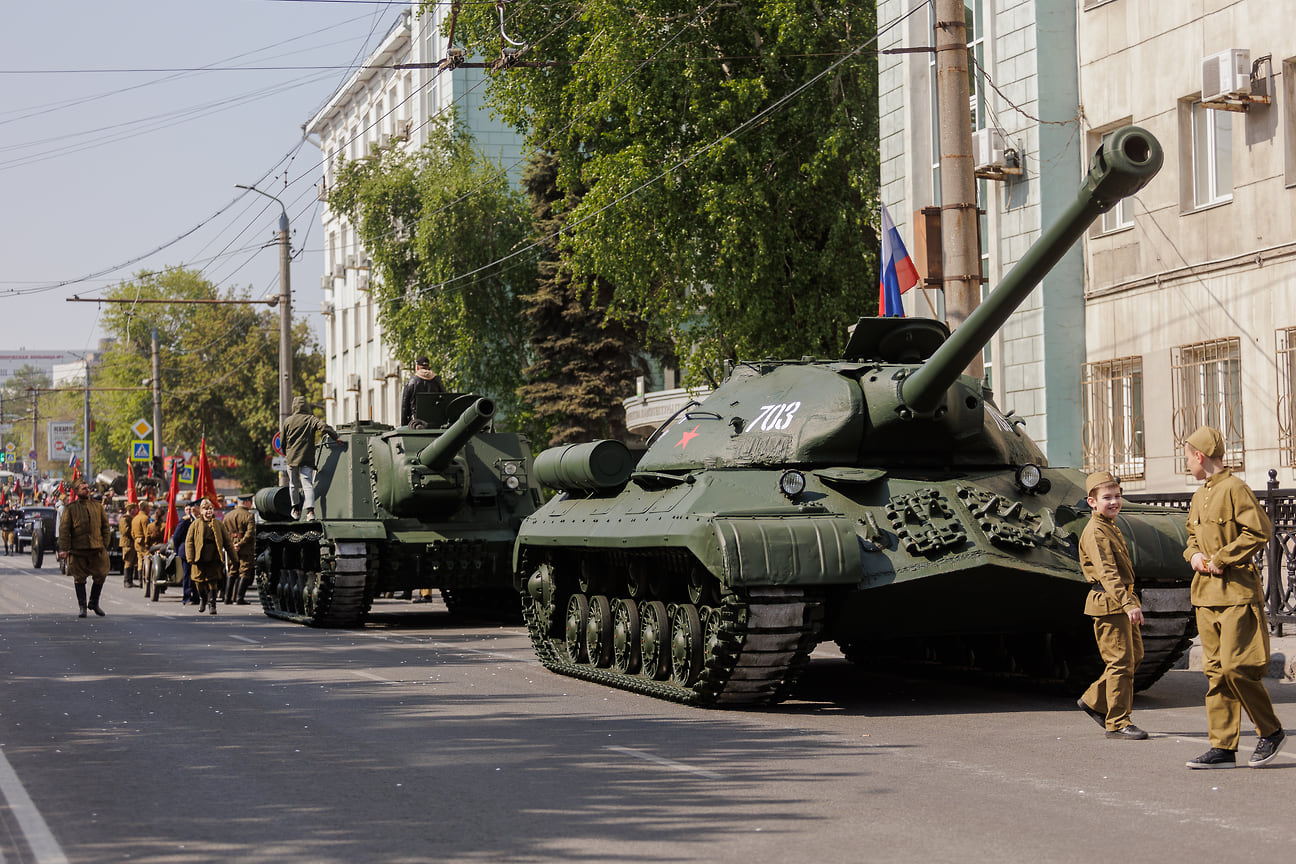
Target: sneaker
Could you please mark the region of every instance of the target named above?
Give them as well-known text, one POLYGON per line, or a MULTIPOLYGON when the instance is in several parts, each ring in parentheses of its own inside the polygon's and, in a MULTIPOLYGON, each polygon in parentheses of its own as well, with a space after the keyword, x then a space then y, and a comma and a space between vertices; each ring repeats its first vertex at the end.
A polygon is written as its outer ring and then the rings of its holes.
POLYGON ((1144 740, 1148 738, 1148 733, 1133 724, 1131 724, 1116 730, 1110 730, 1105 732, 1105 737, 1109 739, 1144 740))
POLYGON ((1257 746, 1248 763, 1248 767, 1261 767, 1273 760, 1282 748, 1285 742, 1285 734, 1281 728, 1271 736, 1259 738, 1257 746))
POLYGON ((1219 748, 1213 748, 1196 758, 1185 763, 1190 769, 1230 769, 1236 767, 1236 752, 1219 748))
POLYGON ((295 521, 300 520, 300 510, 294 507, 291 511, 291 518, 295 521))
POLYGON ((1081 699, 1077 699, 1076 705, 1080 709, 1100 726, 1105 728, 1106 724, 1105 716, 1091 707, 1081 699))
POLYGON ((315 521, 315 513, 313 509, 307 509, 305 516, 306 521, 315 521))

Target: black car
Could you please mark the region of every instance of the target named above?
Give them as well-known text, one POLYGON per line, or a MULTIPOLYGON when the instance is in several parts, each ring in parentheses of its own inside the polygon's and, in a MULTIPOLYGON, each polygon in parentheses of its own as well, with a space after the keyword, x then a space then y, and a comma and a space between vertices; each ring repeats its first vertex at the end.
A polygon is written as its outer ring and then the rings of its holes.
POLYGON ((32 549, 34 567, 39 567, 38 559, 46 552, 54 552, 57 548, 57 532, 56 528, 57 512, 54 507, 36 506, 24 506, 21 510, 16 532, 16 537, 19 555, 24 549, 33 546, 33 537, 39 535, 41 539, 40 549, 32 549))

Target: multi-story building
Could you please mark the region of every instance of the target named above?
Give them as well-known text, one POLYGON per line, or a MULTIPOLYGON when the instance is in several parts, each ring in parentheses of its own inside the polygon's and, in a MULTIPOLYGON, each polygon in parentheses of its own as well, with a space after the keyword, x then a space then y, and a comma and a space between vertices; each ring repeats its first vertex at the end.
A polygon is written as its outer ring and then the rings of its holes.
MULTIPOLYGON (((1076 0, 964 0, 972 91, 967 113, 972 129, 981 222, 983 292, 992 290, 1059 212, 1074 200, 1083 172, 1083 114, 1079 109, 1075 36, 1076 0)), ((1083 454, 1079 370, 1085 361, 1085 329, 1074 325, 1083 318, 1084 288, 1083 257, 1078 247, 1067 254, 1004 325, 984 354, 986 376, 999 406, 1026 420, 1026 430, 1055 465, 1079 465, 1083 454)), ((921 210, 941 205, 938 102, 936 98, 935 7, 899 0, 882 0, 878 3, 881 196, 903 237, 923 247, 921 210)), ((905 296, 906 314, 944 318, 943 296, 938 287, 918 287, 905 296)), ((925 270, 922 256, 915 256, 921 273, 925 270)))
MULTIPOLYGON (((475 137, 479 148, 514 176, 520 174, 521 142, 515 132, 491 117, 484 101, 486 71, 476 68, 437 69, 435 65, 449 56, 442 26, 451 4, 437 4, 423 16, 416 15, 412 5, 398 20, 375 51, 304 128, 325 155, 320 197, 324 198, 341 161, 359 159, 378 146, 419 147, 426 143, 429 120, 453 108, 475 137)), ((368 259, 354 229, 345 218, 324 208, 325 271, 321 278, 325 370, 324 399, 326 418, 332 425, 360 419, 399 423, 399 396, 407 375, 391 356, 372 297, 368 259)))
POLYGON ((1182 442, 1201 423, 1220 427, 1227 441, 1226 461, 1254 487, 1262 487, 1273 468, 1285 486, 1296 476, 1296 296, 1286 289, 1296 278, 1296 30, 1288 29, 1288 4, 1249 0, 1155 3, 1132 0, 1077 0, 1080 96, 1084 110, 1086 143, 1091 147, 1113 128, 1130 123, 1149 129, 1164 145, 1165 167, 1148 187, 1095 224, 1086 244, 1086 362, 1083 367, 1086 465, 1114 470, 1131 490, 1177 491, 1194 483, 1185 472, 1182 442))

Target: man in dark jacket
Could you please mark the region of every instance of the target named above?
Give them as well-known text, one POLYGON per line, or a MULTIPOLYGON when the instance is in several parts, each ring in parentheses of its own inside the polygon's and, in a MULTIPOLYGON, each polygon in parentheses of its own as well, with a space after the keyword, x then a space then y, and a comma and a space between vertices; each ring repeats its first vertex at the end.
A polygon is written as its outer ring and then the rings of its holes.
POLYGON ((304 397, 295 397, 292 404, 293 412, 285 421, 281 430, 281 440, 287 466, 293 519, 300 518, 303 501, 307 520, 314 520, 314 487, 316 435, 323 432, 335 442, 340 440, 337 431, 312 413, 311 406, 304 397))
POLYGON ((430 360, 425 356, 419 356, 415 362, 415 375, 408 381, 403 390, 401 401, 401 426, 408 426, 413 419, 417 400, 417 394, 422 392, 437 393, 445 392, 445 388, 440 379, 430 368, 430 360))

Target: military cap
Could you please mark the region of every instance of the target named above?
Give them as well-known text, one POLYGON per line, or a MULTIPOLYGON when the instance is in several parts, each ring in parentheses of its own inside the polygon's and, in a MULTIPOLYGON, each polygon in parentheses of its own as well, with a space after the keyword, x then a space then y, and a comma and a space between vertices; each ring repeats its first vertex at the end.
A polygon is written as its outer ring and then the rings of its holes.
POLYGON ((1223 456, 1225 447, 1223 438, 1220 432, 1215 428, 1203 425, 1187 438, 1186 444, 1210 458, 1217 459, 1223 456))
POLYGON ((1101 486, 1109 484, 1120 484, 1119 478, 1107 471, 1101 471, 1089 474, 1086 479, 1086 493, 1088 497, 1092 497, 1095 489, 1101 486))

